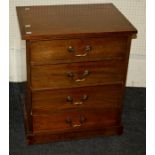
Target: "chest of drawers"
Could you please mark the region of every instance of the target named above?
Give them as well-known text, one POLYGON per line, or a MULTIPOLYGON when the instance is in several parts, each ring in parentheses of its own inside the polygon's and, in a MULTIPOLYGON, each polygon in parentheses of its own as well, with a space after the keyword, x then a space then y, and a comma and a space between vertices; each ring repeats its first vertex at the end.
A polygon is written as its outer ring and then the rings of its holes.
POLYGON ((103 135, 112 135, 121 134, 123 130, 123 126, 121 122, 121 117, 123 106, 123 99, 128 63, 131 39, 138 32, 131 24, 118 10, 113 4, 90 4, 88 5, 71 5, 49 6, 27 6, 17 7, 17 12, 22 39, 26 40, 27 70, 27 84, 26 97, 24 106, 24 110, 26 133, 27 140, 29 144, 82 138, 86 138, 103 135))

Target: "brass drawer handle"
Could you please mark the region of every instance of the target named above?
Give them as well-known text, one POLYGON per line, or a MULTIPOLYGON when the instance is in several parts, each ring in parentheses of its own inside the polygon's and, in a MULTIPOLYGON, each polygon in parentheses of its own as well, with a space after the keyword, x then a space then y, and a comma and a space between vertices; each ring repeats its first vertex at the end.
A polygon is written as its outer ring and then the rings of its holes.
MULTIPOLYGON (((88 54, 92 49, 93 48, 89 45, 86 45, 84 51, 86 52, 83 54, 75 54, 76 57, 84 57, 88 55, 88 54)), ((76 51, 74 47, 70 46, 69 45, 68 50, 69 52, 74 53, 76 51)))
POLYGON ((76 79, 75 82, 82 82, 86 80, 87 79, 84 78, 80 79, 76 79))
POLYGON ((70 46, 68 48, 68 52, 75 52, 75 51, 74 47, 70 46))
MULTIPOLYGON (((75 79, 75 82, 81 82, 85 81, 87 76, 90 75, 90 71, 89 70, 85 70, 81 76, 80 77, 80 78, 75 79)), ((76 78, 75 77, 75 74, 72 72, 68 72, 67 76, 72 79, 76 78)))
POLYGON ((80 101, 75 101, 75 103, 73 97, 69 96, 68 95, 66 99, 67 101, 68 102, 69 102, 74 105, 80 105, 84 104, 85 101, 88 100, 88 95, 84 94, 81 98, 80 101))
POLYGON ((84 103, 81 101, 77 102, 79 101, 75 102, 72 104, 77 105, 82 105, 84 103))
POLYGON ((79 123, 80 124, 74 124, 71 118, 69 116, 66 120, 66 122, 70 127, 75 128, 81 127, 86 121, 86 118, 84 116, 80 116, 79 123))
POLYGON ((74 128, 76 128, 81 126, 83 124, 75 124, 71 126, 74 128))
POLYGON ((75 82, 82 82, 86 80, 85 78, 89 75, 90 75, 90 71, 89 70, 85 70, 81 77, 75 80, 75 82))

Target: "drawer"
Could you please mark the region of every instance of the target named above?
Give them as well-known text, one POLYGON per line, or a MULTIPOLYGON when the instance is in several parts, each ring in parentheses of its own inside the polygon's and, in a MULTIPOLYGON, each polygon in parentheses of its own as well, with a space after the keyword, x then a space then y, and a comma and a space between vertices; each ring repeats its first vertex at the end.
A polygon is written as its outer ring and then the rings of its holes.
POLYGON ((32 66, 31 69, 31 83, 32 89, 45 89, 49 88, 54 89, 61 88, 68 88, 75 87, 90 86, 106 84, 118 82, 122 81, 124 76, 124 61, 118 61, 115 60, 111 61, 106 61, 90 62, 76 63, 66 64, 52 65, 36 66, 32 66))
POLYGON ((122 97, 122 90, 123 86, 120 84, 116 84, 118 85, 106 85, 102 86, 84 87, 68 89, 54 90, 38 91, 32 92, 32 109, 34 114, 44 114, 61 111, 79 108, 84 109, 93 108, 91 107, 98 108, 107 108, 105 109, 112 108, 117 108, 120 106, 120 102, 122 97))
POLYGON ((91 60, 116 58, 120 58, 124 57, 126 53, 126 49, 127 39, 126 37, 107 37, 105 38, 92 38, 82 39, 62 40, 42 41, 36 41, 31 43, 31 50, 30 55, 31 63, 34 64, 50 64, 60 62, 73 62, 86 61, 91 60))
POLYGON ((67 131, 84 130, 88 129, 90 130, 93 129, 97 129, 97 128, 101 129, 102 127, 109 126, 114 126, 119 125, 120 115, 118 111, 114 109, 115 110, 108 111, 110 110, 94 109, 90 110, 76 111, 71 111, 58 113, 54 113, 51 115, 33 115, 33 131, 35 132, 52 131, 50 132, 67 131))

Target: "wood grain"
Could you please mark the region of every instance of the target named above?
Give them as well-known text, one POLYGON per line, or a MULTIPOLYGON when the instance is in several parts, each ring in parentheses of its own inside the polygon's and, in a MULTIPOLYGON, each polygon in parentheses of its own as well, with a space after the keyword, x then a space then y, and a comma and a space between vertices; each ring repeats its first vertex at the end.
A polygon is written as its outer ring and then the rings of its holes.
POLYGON ((118 111, 119 110, 112 109, 114 110, 100 109, 102 108, 98 109, 92 108, 94 109, 80 110, 75 110, 64 112, 58 113, 54 113, 50 115, 45 114, 43 115, 33 115, 33 131, 37 133, 37 132, 41 132, 46 131, 44 132, 51 131, 56 132, 61 131, 65 132, 66 130, 69 131, 76 131, 76 130, 80 131, 86 129, 95 129, 93 128, 99 129, 105 126, 112 126, 119 125, 120 121, 120 115, 118 111), (72 123, 67 123, 68 120, 72 121, 70 122, 72 123), (82 121, 80 120, 83 119, 82 121))
POLYGON ((60 89, 66 88, 70 88, 88 86, 100 85, 104 84, 108 84, 117 82, 121 82, 123 80, 124 74, 123 76, 124 70, 123 61, 101 61, 99 62, 92 62, 64 64, 54 65, 34 66, 31 67, 31 83, 32 89, 45 89, 49 88, 51 89, 55 89, 62 88, 60 89), (76 80, 84 78, 80 78, 87 69, 91 73, 83 79, 85 79, 86 80, 80 82, 76 82, 76 80), (68 76, 69 73, 73 73, 74 77, 73 78, 69 77, 68 76))
POLYGON ((131 38, 138 32, 135 28, 113 4, 89 4, 87 5, 72 5, 38 6, 21 6, 16 8, 22 39, 26 40, 27 77, 26 98, 24 105, 24 111, 26 131, 26 135, 28 144, 41 143, 55 141, 85 138, 102 135, 111 135, 122 134, 123 128, 121 121, 121 117, 123 109, 123 102, 129 57, 130 52, 131 38), (72 53, 68 49, 70 46, 74 48, 72 53), (89 46, 91 50, 88 52, 84 49, 89 46), (79 54, 84 56, 77 56, 79 54))
POLYGON ((82 39, 62 40, 42 41, 35 41, 31 42, 31 64, 36 65, 48 64, 52 64, 55 62, 63 60, 63 64, 65 62, 73 62, 90 61, 99 60, 110 59, 114 59, 125 58, 126 54, 126 43, 128 38, 126 37, 106 37, 104 38, 94 38, 82 39), (90 52, 89 51, 87 55, 83 57, 75 56, 80 54, 82 54, 81 55, 86 53, 85 49, 88 45, 92 48, 90 52), (69 46, 71 46, 76 50, 73 52, 69 52, 68 49, 69 46))
POLYGON ((21 33, 22 39, 26 39, 30 40, 35 39, 57 39, 69 37, 69 38, 94 36, 98 37, 98 36, 102 37, 107 34, 110 35, 115 34, 115 35, 119 34, 123 35, 131 35, 137 32, 137 31, 134 27, 119 11, 113 4, 89 4, 85 5, 71 5, 39 6, 17 6, 17 12, 21 33), (32 26, 29 28, 25 28, 28 23, 32 26), (31 34, 26 34, 26 32, 31 32, 31 34), (27 10, 24 8, 29 8, 27 10))
POLYGON ((27 142, 28 144, 45 143, 60 141, 72 140, 88 138, 101 137, 101 135, 104 139, 104 136, 121 135, 123 132, 123 128, 120 124, 119 126, 106 126, 97 130, 97 129, 92 130, 88 130, 72 132, 58 132, 54 134, 52 133, 54 132, 44 132, 29 134, 25 135, 27 136, 27 142))
POLYGON ((89 87, 84 87, 68 89, 52 90, 40 91, 36 91, 32 92, 32 110, 33 114, 51 114, 55 112, 65 111, 66 110, 81 109, 98 108, 118 108, 122 97, 122 88, 123 90, 122 84, 118 84, 114 85, 109 85, 89 87), (73 100, 68 102, 67 98, 69 95, 73 100), (88 97, 86 100, 82 100, 84 95, 88 97))

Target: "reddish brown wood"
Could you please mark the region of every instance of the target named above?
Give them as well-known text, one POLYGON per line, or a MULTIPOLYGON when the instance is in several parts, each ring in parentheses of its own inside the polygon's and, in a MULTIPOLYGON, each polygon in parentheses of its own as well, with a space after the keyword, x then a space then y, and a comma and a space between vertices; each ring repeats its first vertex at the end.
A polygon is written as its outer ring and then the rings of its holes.
POLYGON ((89 130, 83 131, 77 132, 79 131, 73 132, 58 132, 55 134, 54 134, 50 132, 46 132, 30 134, 27 134, 27 142, 28 144, 43 143, 52 142, 61 141, 77 139, 90 138, 98 136, 108 136, 117 135, 121 135, 123 131, 123 127, 121 125, 119 126, 115 126, 107 127, 109 126, 99 129, 101 130, 89 130))
POLYGON ((50 115, 45 114, 43 115, 33 115, 33 131, 37 133, 37 132, 46 131, 56 132, 63 131, 63 132, 68 131, 79 131, 89 129, 100 129, 106 126, 115 126, 120 124, 120 115, 116 109, 112 110, 107 110, 100 108, 101 109, 91 108, 86 110, 77 110, 67 111, 59 113, 54 113, 50 115))
POLYGON ((33 114, 52 114, 53 112, 57 112, 66 110, 70 110, 80 108, 80 109, 95 108, 115 108, 119 107, 120 103, 120 99, 122 98, 122 84, 118 84, 116 85, 108 85, 98 86, 90 87, 92 86, 86 87, 81 87, 77 89, 76 88, 68 89, 49 90, 43 91, 36 91, 32 92, 32 101, 33 105, 32 110, 33 108, 33 114), (69 96, 73 99, 72 101, 68 101, 67 97, 69 96), (89 97, 85 100, 83 100, 84 95, 85 96, 89 97))
POLYGON ((30 133, 34 130, 31 129, 33 129, 32 114, 31 116, 32 108, 31 97, 30 86, 31 82, 30 84, 31 80, 30 81, 31 77, 31 73, 30 62, 29 64, 30 60, 30 41, 26 41, 26 59, 27 75, 27 80, 26 89, 26 93, 25 100, 26 98, 26 103, 24 109, 25 107, 25 111, 24 113, 26 120, 27 132, 30 133))
POLYGON ((26 40, 27 65, 27 82, 26 101, 24 105, 24 111, 27 140, 29 144, 84 138, 102 135, 108 135, 121 134, 123 130, 121 123, 121 116, 123 108, 123 99, 127 72, 131 41, 132 37, 137 31, 123 15, 115 8, 113 4, 96 4, 92 5, 76 5, 54 6, 31 6, 17 7, 17 12, 21 34, 22 38, 26 40), (86 54, 85 47, 89 45, 92 49, 84 56, 80 57, 75 55, 86 54), (74 47, 75 52, 68 52, 68 46, 74 47), (82 105, 74 105, 73 103, 79 103, 82 105), (72 103, 70 99, 74 98, 72 103), (85 99, 81 99, 83 96, 85 99))
MULTIPOLYGON (((118 126, 102 126, 95 128, 97 127, 91 127, 91 129, 86 130, 86 129, 79 131, 80 130, 75 130, 73 131, 72 129, 64 131, 50 131, 34 132, 30 132, 27 118, 28 118, 26 114, 25 108, 23 109, 24 111, 25 124, 27 143, 29 144, 42 143, 53 142, 63 140, 61 141, 68 140, 77 139, 86 138, 90 138, 96 136, 105 136, 118 135, 122 134, 123 130, 123 128, 121 124, 118 126)), ((24 105, 25 103, 24 104, 25 101, 24 96, 21 96, 21 98, 24 105)), ((116 113, 116 115, 121 115, 118 113, 116 113)), ((118 121, 120 120, 119 118, 118 121)))
POLYGON ((124 70, 124 65, 123 61, 116 61, 112 60, 114 61, 107 61, 89 62, 66 64, 52 65, 36 66, 32 66, 31 69, 31 85, 34 90, 38 89, 51 88, 49 89, 68 88, 86 86, 92 86, 96 85, 109 84, 113 83, 120 82, 124 79, 124 74, 123 76, 124 70), (83 78, 82 75, 83 75, 85 71, 90 71, 89 75, 83 78), (83 81, 77 82, 75 81, 79 79, 86 79, 83 81), (67 75, 71 73, 72 73, 74 77, 72 78, 67 75))
POLYGON ((57 61, 61 62, 61 59, 63 63, 67 61, 68 62, 90 61, 98 60, 111 59, 120 59, 125 57, 126 55, 126 49, 127 37, 106 37, 104 38, 96 38, 82 39, 62 40, 42 41, 36 41, 31 43, 31 64, 36 65, 41 64, 39 65, 46 64, 52 64, 57 62, 57 61), (86 53, 85 49, 88 45, 92 48, 90 52, 85 56, 78 57, 77 55, 81 54, 81 55, 86 53), (73 47, 75 51, 73 52, 69 52, 68 50, 69 46, 73 47))
POLYGON ((126 58, 124 64, 124 69, 125 67, 124 74, 125 75, 123 81, 125 82, 123 82, 122 97, 120 104, 121 110, 123 111, 124 104, 123 106, 123 104, 124 100, 126 83, 127 75, 128 68, 129 58, 131 43, 131 38, 132 40, 131 36, 129 37, 128 37, 126 49, 126 58))
POLYGON ((110 35, 113 34, 121 34, 130 35, 136 33, 136 30, 131 24, 117 9, 113 4, 92 4, 94 5, 88 4, 90 5, 72 5, 50 6, 27 6, 17 7, 17 13, 19 21, 21 33, 22 35, 22 39, 49 39, 64 38, 68 37, 71 38, 80 37, 102 36, 106 34, 110 35), (25 28, 28 23, 32 26, 29 28, 25 28), (26 34, 26 32, 32 32, 32 34, 26 34), (29 7, 29 10, 24 10, 29 7))

